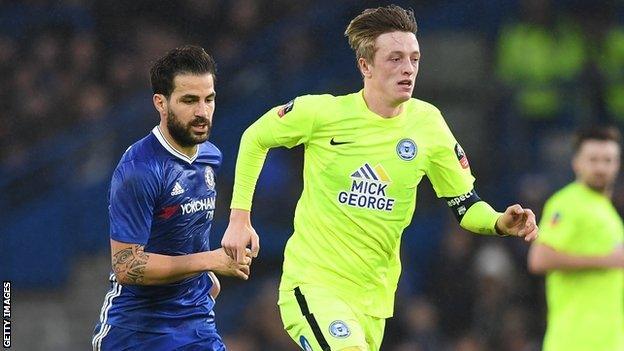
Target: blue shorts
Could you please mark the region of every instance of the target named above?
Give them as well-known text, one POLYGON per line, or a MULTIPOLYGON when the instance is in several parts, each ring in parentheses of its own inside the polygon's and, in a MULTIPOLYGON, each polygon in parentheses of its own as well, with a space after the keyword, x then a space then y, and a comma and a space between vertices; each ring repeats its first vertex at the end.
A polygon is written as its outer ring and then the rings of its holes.
POLYGON ((106 324, 103 325, 98 323, 95 328, 92 343, 93 351, 109 351, 136 350, 165 351, 178 350, 191 351, 195 350, 210 351, 226 351, 226 348, 221 338, 217 333, 215 329, 183 329, 174 333, 160 333, 136 331, 106 324))

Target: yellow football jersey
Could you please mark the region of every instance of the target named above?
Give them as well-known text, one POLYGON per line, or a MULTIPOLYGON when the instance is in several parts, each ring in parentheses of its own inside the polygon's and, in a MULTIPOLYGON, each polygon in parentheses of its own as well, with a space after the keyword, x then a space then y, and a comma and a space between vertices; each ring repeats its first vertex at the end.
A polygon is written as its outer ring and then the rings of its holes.
POLYGON ((352 302, 367 314, 382 318, 392 316, 395 292, 400 274, 399 248, 402 232, 411 221, 416 202, 417 187, 423 176, 428 176, 438 197, 455 197, 472 191, 474 181, 465 154, 450 131, 438 109, 431 104, 415 99, 405 102, 401 114, 392 118, 383 118, 368 110, 361 91, 343 96, 319 95, 301 96, 285 105, 272 109, 250 126, 243 136, 237 162, 232 208, 250 210, 253 191, 268 149, 280 146, 290 147, 305 144, 304 187, 295 212, 294 231, 286 246, 281 289, 287 290, 303 284, 320 285, 352 302))

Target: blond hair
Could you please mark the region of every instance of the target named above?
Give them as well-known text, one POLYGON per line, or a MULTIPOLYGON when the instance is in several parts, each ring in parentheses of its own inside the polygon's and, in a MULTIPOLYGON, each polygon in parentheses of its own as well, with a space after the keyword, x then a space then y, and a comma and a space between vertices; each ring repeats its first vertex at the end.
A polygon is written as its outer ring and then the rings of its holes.
POLYGON ((349 24, 344 34, 348 39, 350 45, 356 54, 356 60, 363 58, 368 62, 372 62, 376 49, 374 45, 376 38, 382 34, 396 31, 417 33, 417 24, 412 10, 406 10, 396 5, 388 5, 390 6, 367 9, 353 19, 349 24))

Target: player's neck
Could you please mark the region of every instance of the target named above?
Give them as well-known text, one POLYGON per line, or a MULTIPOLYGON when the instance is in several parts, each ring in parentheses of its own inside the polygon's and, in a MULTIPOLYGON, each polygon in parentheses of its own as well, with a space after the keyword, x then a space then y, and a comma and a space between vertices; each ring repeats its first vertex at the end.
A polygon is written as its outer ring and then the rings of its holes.
POLYGON ((398 116, 403 110, 403 103, 398 103, 398 104, 387 101, 382 95, 372 89, 368 89, 365 85, 363 92, 363 97, 368 109, 383 118, 392 118, 398 116))
POLYGON ((161 124, 159 127, 160 130, 166 140, 174 149, 187 156, 191 158, 196 154, 197 150, 197 145, 189 146, 190 147, 185 147, 179 144, 171 135, 169 131, 166 127, 161 124))

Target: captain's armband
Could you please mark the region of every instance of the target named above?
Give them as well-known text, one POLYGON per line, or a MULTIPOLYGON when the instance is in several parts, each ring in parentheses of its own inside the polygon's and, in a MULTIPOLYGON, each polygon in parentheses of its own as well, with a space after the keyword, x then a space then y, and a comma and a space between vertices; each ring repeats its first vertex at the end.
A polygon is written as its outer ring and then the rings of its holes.
POLYGON ((460 195, 455 197, 444 197, 447 203, 460 224, 464 215, 470 207, 481 200, 474 189, 465 194, 460 195))

